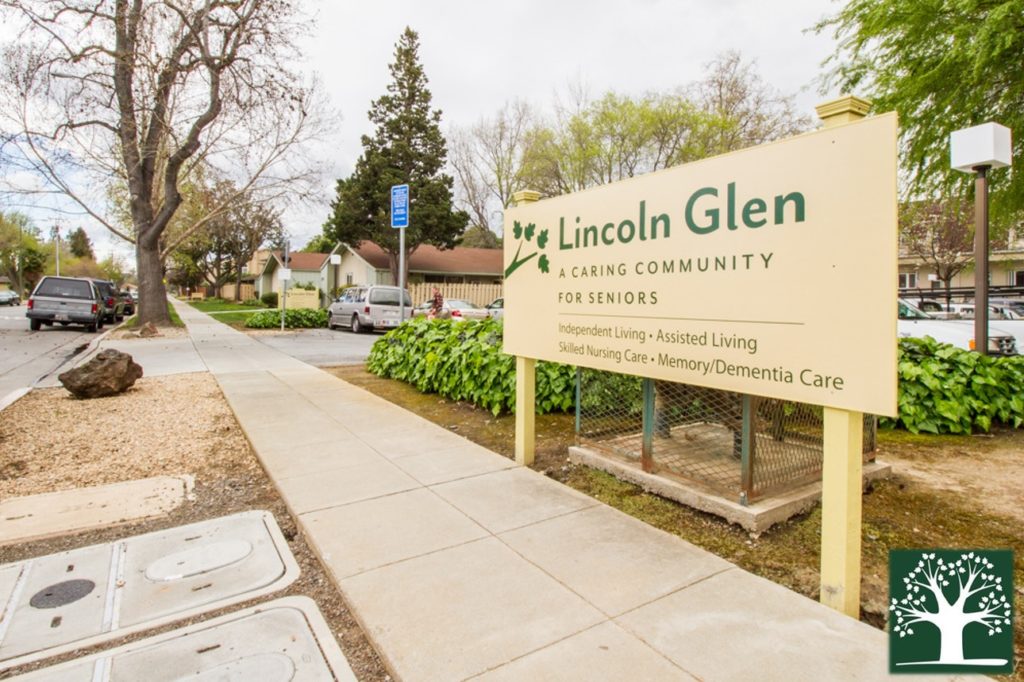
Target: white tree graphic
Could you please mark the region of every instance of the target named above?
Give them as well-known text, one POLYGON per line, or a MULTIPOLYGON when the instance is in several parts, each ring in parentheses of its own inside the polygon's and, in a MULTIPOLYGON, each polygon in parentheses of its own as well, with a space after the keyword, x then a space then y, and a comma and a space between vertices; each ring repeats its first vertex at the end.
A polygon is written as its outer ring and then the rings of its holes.
POLYGON ((905 665, 931 664, 986 665, 1006 664, 1004 659, 965 659, 963 651, 963 631, 969 624, 976 623, 988 629, 988 635, 992 636, 1003 632, 1003 626, 1010 627, 1011 601, 1006 598, 1001 578, 992 574, 993 564, 985 557, 970 551, 955 561, 947 561, 933 553, 923 553, 915 568, 903 579, 906 596, 901 599, 891 598, 890 610, 897 618, 893 630, 901 638, 915 635, 915 624, 926 623, 938 628, 940 635, 940 652, 937 660, 900 664, 905 665))

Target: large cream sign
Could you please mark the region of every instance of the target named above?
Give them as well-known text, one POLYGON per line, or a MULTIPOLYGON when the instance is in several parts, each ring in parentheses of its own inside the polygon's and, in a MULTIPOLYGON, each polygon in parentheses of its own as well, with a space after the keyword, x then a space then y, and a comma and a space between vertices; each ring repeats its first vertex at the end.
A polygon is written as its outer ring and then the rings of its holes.
POLYGON ((897 223, 896 166, 897 125, 895 115, 883 115, 581 192, 508 209, 505 218, 505 352, 509 354, 889 416, 896 413, 897 223))

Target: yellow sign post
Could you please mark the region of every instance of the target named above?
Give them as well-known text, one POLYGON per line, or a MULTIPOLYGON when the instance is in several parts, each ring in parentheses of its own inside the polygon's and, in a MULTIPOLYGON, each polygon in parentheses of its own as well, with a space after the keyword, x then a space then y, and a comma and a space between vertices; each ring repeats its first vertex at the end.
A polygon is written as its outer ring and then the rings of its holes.
MULTIPOLYGON (((862 502, 863 416, 861 412, 843 410, 825 407, 823 418, 822 527, 820 569, 820 602, 855 618, 859 618, 862 502)), ((846 97, 817 106, 817 111, 827 129, 856 121, 865 116, 870 106, 869 102, 853 97, 846 97)))

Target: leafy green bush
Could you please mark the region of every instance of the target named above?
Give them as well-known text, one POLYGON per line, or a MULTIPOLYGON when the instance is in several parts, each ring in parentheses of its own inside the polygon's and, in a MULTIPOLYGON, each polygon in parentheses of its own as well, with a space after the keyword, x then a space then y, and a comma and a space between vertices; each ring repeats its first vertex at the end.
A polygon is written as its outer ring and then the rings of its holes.
MULTIPOLYGON (((503 329, 501 321, 491 320, 457 322, 417 318, 391 331, 374 344, 368 360, 368 371, 380 376, 408 382, 424 393, 436 393, 454 400, 463 400, 489 410, 496 415, 504 411, 513 412, 515 404, 515 358, 501 352, 503 329)), ((569 410, 574 405, 575 371, 572 366, 538 361, 536 373, 536 408, 538 413, 569 410)))
MULTIPOLYGON (((285 328, 315 328, 327 326, 327 311, 323 309, 288 309, 285 314, 285 328)), ((276 309, 253 313, 244 324, 248 328, 266 329, 273 328, 279 328, 281 324, 281 312, 276 309)))
POLYGON ((274 308, 278 306, 278 292, 267 292, 260 297, 260 301, 267 307, 274 308))
POLYGON ((263 306, 263 302, 258 299, 247 299, 242 301, 242 305, 253 307, 263 306))
POLYGON ((987 432, 996 421, 1017 428, 1024 422, 1024 357, 990 357, 926 339, 904 339, 900 340, 898 369, 899 379, 898 409, 899 415, 896 420, 883 419, 882 424, 888 426, 901 425, 911 432, 948 433, 970 433, 977 428, 987 432))

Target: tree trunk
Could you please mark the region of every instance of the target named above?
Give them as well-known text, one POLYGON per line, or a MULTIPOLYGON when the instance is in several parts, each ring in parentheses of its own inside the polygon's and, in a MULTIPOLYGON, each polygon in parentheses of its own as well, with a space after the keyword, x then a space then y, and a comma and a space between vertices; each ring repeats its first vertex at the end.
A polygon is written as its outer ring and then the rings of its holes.
POLYGON ((139 297, 138 314, 138 324, 142 325, 150 322, 157 326, 172 326, 168 310, 167 294, 163 279, 163 262, 160 256, 158 244, 146 245, 144 240, 140 239, 137 244, 136 251, 139 297))
POLYGON ((239 267, 238 270, 235 283, 234 299, 237 303, 241 301, 241 294, 242 279, 243 277, 241 267, 239 267))

